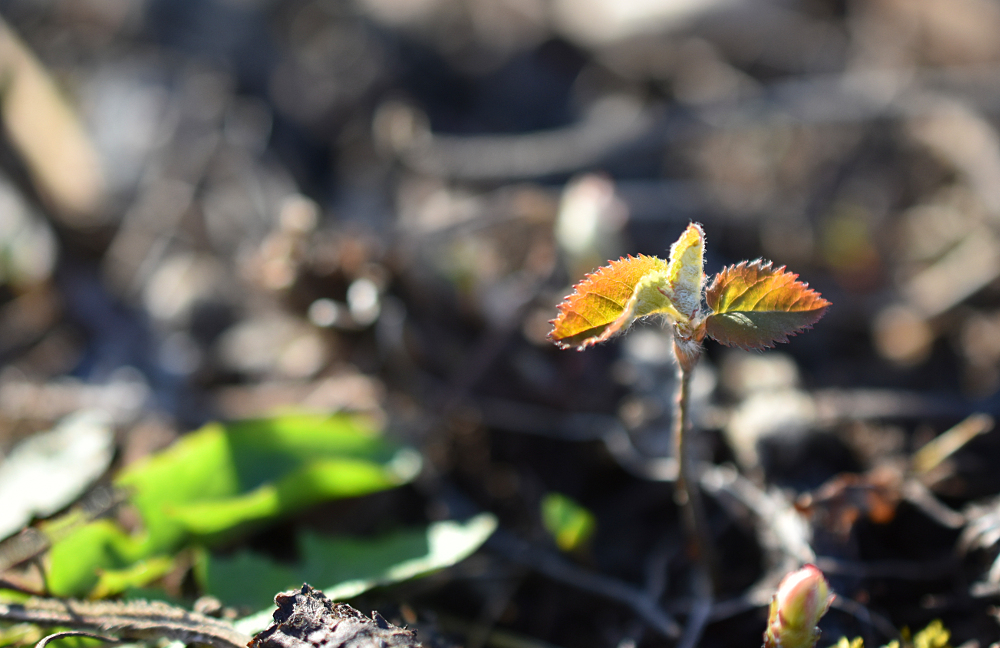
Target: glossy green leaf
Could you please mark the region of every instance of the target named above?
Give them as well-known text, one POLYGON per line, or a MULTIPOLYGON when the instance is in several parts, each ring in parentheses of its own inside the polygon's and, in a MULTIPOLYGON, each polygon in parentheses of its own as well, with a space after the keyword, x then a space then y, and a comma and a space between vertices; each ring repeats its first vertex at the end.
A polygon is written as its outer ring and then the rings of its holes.
POLYGON ((295 563, 279 562, 267 556, 244 550, 230 556, 203 555, 195 571, 204 590, 230 605, 249 606, 264 610, 242 621, 238 626, 245 632, 257 632, 270 622, 274 593, 301 586, 304 581, 321 587, 327 596, 335 601, 350 598, 374 587, 410 579, 450 566, 466 558, 482 545, 497 527, 493 515, 482 514, 464 522, 445 521, 434 523, 425 528, 399 531, 372 538, 327 537, 305 532, 299 538, 298 554, 301 558, 295 563))
POLYGON ((90 593, 93 598, 105 598, 117 595, 124 592, 141 587, 150 582, 161 578, 174 569, 176 562, 172 556, 156 556, 151 558, 137 561, 122 569, 103 569, 98 572, 98 582, 90 593))
POLYGON ((596 528, 596 519, 591 512, 567 496, 560 493, 552 492, 545 495, 541 504, 541 511, 543 524, 555 540, 556 544, 561 550, 569 552, 585 546, 593 534, 596 528))
POLYGON ((776 342, 787 342, 789 337, 808 328, 822 317, 830 303, 805 283, 797 281, 798 275, 785 271, 784 267, 774 268, 771 263, 759 260, 749 263, 745 262, 726 268, 716 276, 706 292, 707 305, 712 313, 706 320, 706 334, 721 343, 746 349, 772 348, 776 342))
MULTIPOLYGON (((47 555, 48 563, 46 578, 47 585, 51 592, 58 596, 83 596, 90 593, 100 579, 99 570, 121 570, 144 558, 154 557, 154 553, 145 554, 141 541, 137 541, 111 520, 101 519, 77 527, 55 542, 47 555)), ((141 581, 134 581, 134 585, 143 585, 141 581)))
POLYGON ((142 527, 129 533, 107 519, 85 524, 55 543, 50 553, 49 582, 54 594, 85 596, 98 584, 100 571, 128 571, 136 562, 170 554, 192 542, 211 544, 231 537, 249 526, 333 498, 355 496, 391 488, 412 479, 419 470, 420 458, 413 450, 398 448, 383 440, 375 429, 357 417, 343 416, 294 415, 225 424, 211 424, 182 438, 168 449, 126 469, 116 480, 116 485, 128 491, 142 527))
POLYGON ((394 487, 402 483, 401 475, 387 470, 380 464, 358 460, 331 459, 313 462, 289 473, 272 483, 265 484, 243 495, 230 498, 192 503, 169 508, 167 512, 171 519, 183 526, 186 531, 196 535, 208 535, 220 533, 242 524, 276 516, 285 511, 299 509, 318 501, 363 495, 394 487))

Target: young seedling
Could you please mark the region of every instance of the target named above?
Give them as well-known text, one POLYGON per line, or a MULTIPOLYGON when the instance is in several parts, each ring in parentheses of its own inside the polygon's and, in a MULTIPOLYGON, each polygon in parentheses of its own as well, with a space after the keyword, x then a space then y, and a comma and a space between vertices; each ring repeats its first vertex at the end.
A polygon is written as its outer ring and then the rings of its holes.
POLYGON ((689 391, 692 372, 700 356, 706 335, 725 345, 751 350, 769 348, 808 328, 822 317, 830 303, 787 270, 760 259, 723 268, 707 287, 703 270, 704 234, 700 225, 691 223, 671 247, 668 261, 652 256, 624 257, 584 277, 560 305, 549 336, 557 346, 581 351, 627 329, 636 319, 658 315, 669 325, 678 369, 678 384, 673 432, 678 471, 675 492, 698 555, 713 573, 710 538, 698 489, 688 487, 689 480, 695 481, 689 461, 686 442, 689 425, 689 391))

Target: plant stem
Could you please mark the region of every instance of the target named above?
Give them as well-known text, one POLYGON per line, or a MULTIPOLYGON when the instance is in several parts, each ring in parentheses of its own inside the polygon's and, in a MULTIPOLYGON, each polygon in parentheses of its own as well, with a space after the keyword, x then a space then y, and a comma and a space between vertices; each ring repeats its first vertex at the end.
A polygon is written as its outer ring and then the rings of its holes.
POLYGON ((694 363, 678 362, 678 380, 673 432, 674 436, 675 454, 678 464, 678 473, 675 485, 675 499, 682 508, 682 515, 688 536, 693 545, 690 550, 694 558, 709 575, 717 590, 718 580, 717 563, 714 548, 700 489, 696 469, 689 456, 688 438, 690 433, 690 415, 689 408, 691 379, 693 368, 684 366, 694 363))

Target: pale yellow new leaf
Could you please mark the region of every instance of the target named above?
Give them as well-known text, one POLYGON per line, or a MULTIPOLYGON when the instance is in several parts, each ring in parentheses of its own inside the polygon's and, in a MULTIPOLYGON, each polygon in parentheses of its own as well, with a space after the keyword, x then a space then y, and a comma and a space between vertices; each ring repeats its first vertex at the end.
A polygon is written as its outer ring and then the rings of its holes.
POLYGON ((700 224, 691 223, 676 242, 671 246, 669 262, 667 271, 668 283, 662 290, 680 314, 689 320, 694 319, 701 310, 702 293, 704 282, 703 260, 704 254, 704 234, 700 224))

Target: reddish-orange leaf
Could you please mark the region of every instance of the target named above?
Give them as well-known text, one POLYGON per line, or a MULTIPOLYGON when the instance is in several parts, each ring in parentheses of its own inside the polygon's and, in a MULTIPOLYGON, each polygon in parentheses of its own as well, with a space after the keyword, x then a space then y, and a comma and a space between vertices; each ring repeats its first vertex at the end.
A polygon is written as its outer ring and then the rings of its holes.
POLYGON ((672 308, 666 297, 653 287, 661 277, 665 277, 667 262, 657 257, 641 255, 622 258, 589 274, 575 286, 574 292, 558 305, 559 316, 551 321, 553 328, 549 335, 550 339, 562 348, 574 348, 580 350, 607 339, 638 317, 672 308), (651 289, 643 289, 648 284, 651 289))
POLYGON ((805 283, 796 280, 798 275, 785 271, 784 266, 775 269, 771 263, 759 260, 728 267, 718 274, 706 292, 706 302, 712 313, 706 320, 706 334, 723 344, 748 349, 760 349, 773 347, 775 342, 788 342, 788 337, 809 328, 822 317, 830 303, 805 283))

